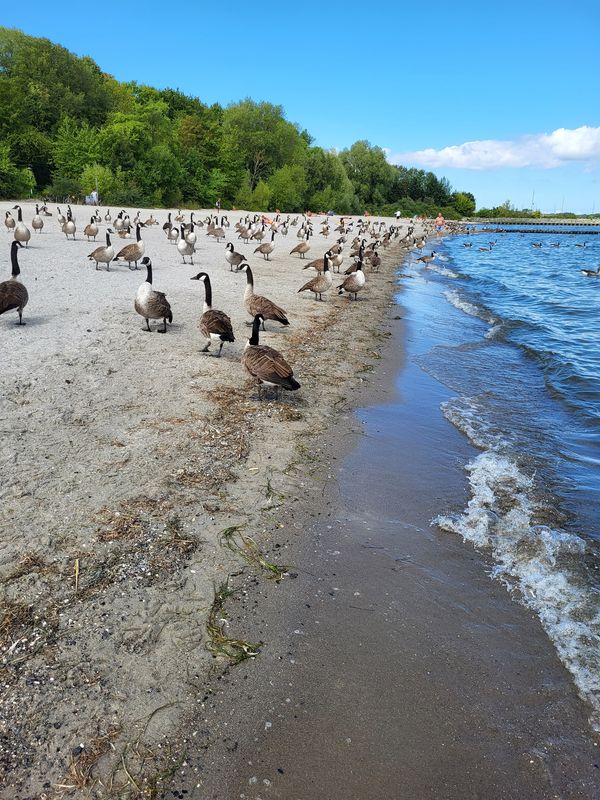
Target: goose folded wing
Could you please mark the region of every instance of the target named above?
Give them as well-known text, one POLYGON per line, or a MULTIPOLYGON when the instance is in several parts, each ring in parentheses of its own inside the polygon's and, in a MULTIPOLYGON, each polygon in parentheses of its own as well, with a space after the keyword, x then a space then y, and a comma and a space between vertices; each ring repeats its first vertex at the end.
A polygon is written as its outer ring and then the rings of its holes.
POLYGON ((250 372, 263 380, 271 381, 275 383, 290 378, 293 374, 293 370, 280 353, 272 348, 265 346, 261 346, 256 348, 250 348, 245 355, 246 364, 250 372))
POLYGON ((200 322, 205 325, 210 332, 219 335, 231 335, 232 331, 232 324, 230 319, 227 314, 218 310, 211 310, 204 313, 200 322))

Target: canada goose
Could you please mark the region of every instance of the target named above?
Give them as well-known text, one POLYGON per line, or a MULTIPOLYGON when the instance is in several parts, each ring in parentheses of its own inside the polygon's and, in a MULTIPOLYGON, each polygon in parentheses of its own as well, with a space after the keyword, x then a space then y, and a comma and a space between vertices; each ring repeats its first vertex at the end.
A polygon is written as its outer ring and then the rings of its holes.
POLYGON ((88 260, 95 260, 96 271, 98 268, 98 263, 106 263, 107 267, 107 271, 109 271, 109 265, 114 255, 114 249, 111 243, 110 234, 113 233, 112 229, 107 229, 106 234, 106 246, 102 246, 95 249, 92 253, 88 255, 88 260))
POLYGON ((181 209, 180 208, 178 214, 174 217, 175 221, 180 223, 184 221, 184 216, 181 211, 181 209))
POLYGON ((83 234, 87 237, 88 241, 93 238, 95 242, 98 231, 98 227, 95 220, 94 216, 90 217, 90 222, 84 229, 83 234))
POLYGON ((39 208, 38 204, 36 204, 36 213, 32 221, 32 228, 36 231, 40 232, 44 226, 44 222, 40 215, 39 208))
POLYGON ((57 221, 60 227, 66 223, 67 219, 61 212, 60 208, 57 206, 58 215, 57 217, 57 221))
POLYGON ((371 271, 379 272, 379 268, 381 264, 381 258, 377 252, 373 251, 370 261, 371 271))
POLYGON ((162 228, 168 239, 169 233, 172 227, 171 216, 171 212, 168 212, 168 221, 163 224, 162 228))
POLYGON ((301 259, 305 259, 305 255, 310 249, 309 238, 311 234, 309 230, 306 233, 305 241, 300 243, 290 251, 290 255, 295 253, 299 254, 301 259))
POLYGON ((163 328, 156 328, 157 332, 162 333, 166 333, 167 327, 167 321, 171 324, 173 318, 171 308, 165 294, 154 290, 152 286, 152 261, 147 257, 142 258, 142 264, 146 266, 147 272, 146 281, 140 285, 135 298, 134 305, 136 312, 145 319, 147 328, 143 329, 148 332, 152 332, 149 323, 149 319, 163 319, 163 328))
POLYGON ((575 246, 580 248, 584 248, 586 247, 586 243, 585 241, 582 243, 576 243, 575 246))
POLYGON ((262 227, 261 227, 252 234, 252 238, 255 240, 262 241, 263 237, 264 239, 266 235, 265 225, 263 223, 262 227))
POLYGON ((149 227, 154 225, 158 225, 159 223, 158 221, 154 219, 153 215, 151 213, 150 217, 144 222, 144 226, 149 227))
POLYGON ((179 229, 174 225, 167 231, 167 238, 172 244, 177 242, 179 238, 179 229))
POLYGON ((182 257, 184 265, 186 263, 185 258, 188 257, 190 258, 190 264, 193 265, 193 261, 194 245, 189 243, 186 239, 185 235, 185 231, 183 225, 181 225, 181 235, 177 244, 177 249, 182 257))
POLYGON ((113 261, 124 261, 128 263, 129 269, 138 269, 137 262, 143 257, 145 250, 145 245, 142 239, 140 229, 145 225, 142 223, 137 223, 136 228, 136 242, 127 245, 118 252, 113 261), (135 266, 131 267, 132 261, 135 266))
POLYGON ((467 242, 469 243, 463 243, 463 247, 466 248, 471 248, 472 246, 472 242, 467 242))
POLYGON ((432 262, 435 258, 436 254, 436 251, 432 251, 429 255, 425 255, 420 257, 416 259, 417 262, 428 263, 432 262))
POLYGON ((225 257, 227 261, 230 265, 230 271, 233 271, 234 266, 236 269, 247 259, 240 253, 235 251, 232 243, 227 243, 226 248, 226 252, 225 257))
POLYGON ((107 209, 107 211, 104 217, 105 222, 111 222, 112 220, 111 214, 110 213, 110 209, 107 209))
POLYGON ((274 243, 275 231, 273 231, 271 235, 271 241, 268 243, 263 243, 258 246, 254 251, 254 253, 262 253, 265 260, 270 260, 269 257, 270 253, 274 251, 274 243))
POLYGON ((22 322, 22 312, 28 301, 28 292, 25 286, 20 282, 19 278, 20 270, 17 256, 18 248, 24 246, 16 240, 11 243, 11 261, 12 267, 10 279, 0 283, 0 315, 10 310, 16 309, 19 316, 19 321, 17 324, 22 325, 27 324, 22 322))
MULTIPOLYGON (((535 248, 542 248, 542 242, 534 242, 533 244, 532 242, 532 247, 535 248)), ((491 250, 491 247, 490 248, 491 250)))
POLYGON ((225 230, 221 227, 217 227, 212 223, 208 226, 206 236, 213 236, 219 243, 220 239, 225 239, 225 230))
POLYGON ((596 271, 585 269, 581 269, 581 274, 586 276, 589 277, 599 277, 600 279, 600 266, 599 266, 596 271))
POLYGON ((67 218, 66 222, 62 226, 62 231, 65 235, 67 239, 70 236, 72 236, 74 241, 75 239, 76 225, 72 218, 72 214, 69 208, 67 214, 67 218))
POLYGON ((269 320, 277 321, 285 326, 289 325, 289 321, 287 317, 287 312, 266 297, 254 294, 254 283, 252 270, 248 264, 243 264, 238 270, 246 272, 247 283, 244 295, 244 303, 247 310, 253 319, 259 313, 263 318, 263 330, 265 330, 264 321, 269 320))
POLYGON ((367 242, 366 238, 358 241, 354 241, 352 246, 350 256, 354 257, 358 256, 362 258, 361 253, 365 254, 364 253, 367 242))
POLYGON ((120 211, 117 215, 114 220, 113 226, 114 230, 118 233, 126 227, 126 223, 124 219, 125 211, 120 211))
POLYGON ((20 206, 16 205, 12 209, 18 211, 18 220, 14 232, 14 239, 27 247, 31 236, 31 232, 23 222, 22 219, 22 211, 20 206))
MULTIPOLYGON (((325 261, 324 256, 323 258, 315 259, 313 260, 303 267, 303 270, 312 269, 319 273, 322 273, 324 269, 324 265, 325 261)), ((330 260, 330 267, 331 265, 331 258, 330 260)), ((331 251, 327 251, 330 253, 331 255, 331 251)))
POLYGON ((329 251, 323 256, 324 260, 323 273, 316 276, 301 287, 298 291, 298 293, 308 290, 312 291, 315 295, 315 299, 322 300, 322 294, 330 289, 332 284, 332 278, 329 266, 329 259, 330 255, 329 251))
POLYGON ((131 226, 129 225, 117 231, 118 235, 121 239, 126 239, 130 238, 131 230, 131 226))
POLYGON ((331 249, 332 255, 330 261, 331 266, 334 268, 337 273, 339 273, 341 267, 344 260, 344 257, 342 249, 339 249, 335 254, 331 249))
POLYGON ((202 316, 199 322, 199 329, 206 341, 206 345, 201 352, 208 352, 213 341, 220 341, 219 350, 215 357, 220 357, 223 346, 225 342, 235 342, 231 320, 228 315, 221 311, 212 309, 212 291, 210 279, 207 273, 201 272, 190 279, 203 281, 205 290, 205 297, 202 316))
POLYGON ((271 347, 259 344, 259 328, 263 321, 259 313, 254 318, 252 329, 252 334, 246 345, 241 358, 242 365, 246 372, 257 381, 259 398, 260 400, 262 386, 273 386, 276 390, 276 399, 282 389, 294 391, 300 388, 300 384, 293 376, 293 371, 291 367, 279 352, 271 347))
POLYGON ((5 214, 5 220, 4 222, 5 226, 9 231, 14 229, 16 224, 14 217, 11 215, 10 211, 6 211, 5 214))
POLYGON ((96 209, 96 211, 93 217, 93 221, 98 224, 100 224, 102 220, 100 214, 99 209, 96 209))
POLYGON ((197 241, 197 235, 195 229, 194 216, 194 212, 191 212, 190 217, 190 222, 188 226, 184 226, 185 231, 185 239, 188 244, 190 244, 194 249, 197 241))
POLYGON ((347 277, 338 287, 338 294, 342 295, 344 291, 348 293, 348 298, 350 299, 353 294, 355 299, 357 299, 357 293, 365 286, 365 276, 362 267, 362 262, 359 261, 356 268, 356 271, 347 277))

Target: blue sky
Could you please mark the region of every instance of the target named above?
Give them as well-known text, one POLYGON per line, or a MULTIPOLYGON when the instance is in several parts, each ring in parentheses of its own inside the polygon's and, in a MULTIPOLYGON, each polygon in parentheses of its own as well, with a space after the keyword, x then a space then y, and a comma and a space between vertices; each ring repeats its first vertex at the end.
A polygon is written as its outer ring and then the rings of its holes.
POLYGON ((247 96, 284 105, 287 117, 307 128, 321 147, 341 149, 362 138, 386 148, 393 162, 426 168, 447 177, 455 188, 473 191, 480 205, 494 205, 509 199, 518 207, 534 205, 544 210, 600 211, 600 85, 597 54, 600 31, 600 3, 582 0, 576 3, 540 2, 428 2, 424 4, 381 1, 370 5, 338 0, 297 4, 232 2, 226 3, 132 4, 105 0, 100 4, 73 4, 63 7, 34 0, 26 14, 14 4, 4 5, 0 24, 52 39, 78 54, 92 56, 102 68, 120 80, 134 80, 160 87, 170 86, 200 97, 205 102, 227 104, 247 96))

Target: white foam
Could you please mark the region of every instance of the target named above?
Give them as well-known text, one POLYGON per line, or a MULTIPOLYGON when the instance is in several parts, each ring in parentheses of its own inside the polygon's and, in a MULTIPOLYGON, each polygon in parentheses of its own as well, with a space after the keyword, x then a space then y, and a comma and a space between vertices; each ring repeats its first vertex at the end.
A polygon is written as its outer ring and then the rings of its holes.
POLYGON ((428 265, 430 270, 435 272, 443 276, 453 279, 458 279, 459 275, 450 269, 432 263, 428 265))
POLYGON ((497 564, 492 575, 503 581, 510 590, 519 589, 521 601, 536 612, 544 628, 554 643, 560 657, 571 673, 580 694, 593 708, 591 723, 595 730, 600 731, 600 598, 579 572, 587 545, 581 537, 535 523, 535 504, 530 497, 534 481, 523 473, 512 460, 493 451, 486 451, 467 464, 472 495, 464 514, 438 517, 431 523, 458 534, 478 547, 490 551, 497 564))
POLYGON ((487 317, 482 310, 475 305, 466 300, 455 290, 452 290, 445 293, 446 299, 456 308, 471 316, 486 320, 487 321, 487 317))

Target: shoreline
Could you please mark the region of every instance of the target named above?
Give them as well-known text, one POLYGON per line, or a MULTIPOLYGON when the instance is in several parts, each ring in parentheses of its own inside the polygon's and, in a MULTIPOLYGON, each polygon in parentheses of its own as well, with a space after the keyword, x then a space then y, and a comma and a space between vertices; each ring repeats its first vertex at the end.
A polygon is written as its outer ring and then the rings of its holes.
MULTIPOLYGON (((367 375, 376 359, 377 321, 393 290, 397 255, 384 254, 380 274, 367 275, 367 288, 357 304, 333 294, 326 304, 292 293, 308 276, 301 261, 285 254, 298 242, 294 235, 280 241, 270 263, 255 255, 250 261, 260 290, 289 309, 293 326, 281 332, 269 324, 260 341, 281 349, 303 385, 299 395, 259 404, 237 361, 246 336, 241 298, 246 280, 230 272, 220 245, 199 235, 196 267, 185 267, 158 227, 143 233, 155 267, 155 283, 173 302, 174 322, 164 338, 142 334, 131 302, 143 274, 121 267, 97 273, 84 257, 100 243, 66 242, 47 219, 46 230, 19 254, 23 281, 31 292, 23 330, 1 323, 16 338, 7 367, 3 423, 14 432, 5 443, 4 460, 13 465, 3 493, 3 517, 19 523, 0 550, 3 613, 12 639, 3 649, 6 690, 0 704, 1 768, 9 776, 0 798, 91 796, 144 797, 181 756, 176 741, 183 713, 196 705, 208 674, 250 653, 254 643, 236 640, 229 631, 228 576, 238 574, 249 558, 257 572, 271 575, 260 553, 267 531, 279 530, 280 480, 295 458, 305 463, 304 434, 324 429, 347 401, 345 390, 367 375), (190 289, 189 276, 203 267, 211 272, 217 305, 232 314, 237 340, 219 361, 201 356, 195 324, 202 298, 190 289), (355 326, 370 336, 355 338, 355 326)), ((311 255, 319 256, 336 234, 315 243, 311 255)), ((90 209, 76 208, 79 229, 90 209)), ((302 483, 302 468, 287 484, 302 483)))
POLYGON ((423 319, 394 320, 396 309, 404 316, 402 299, 386 316, 394 332, 385 345, 371 384, 358 391, 356 412, 343 414, 322 441, 322 462, 318 481, 287 519, 288 542, 297 576, 292 585, 273 593, 249 584, 231 620, 236 629, 271 641, 260 658, 222 676, 203 699, 198 716, 190 723, 204 744, 198 749, 191 739, 185 765, 167 786, 172 791, 187 790, 191 798, 356 798, 413 797, 426 798, 480 796, 504 798, 595 797, 598 771, 597 739, 587 721, 587 709, 537 618, 489 577, 491 560, 457 538, 429 525, 441 495, 449 503, 468 493, 462 465, 476 450, 443 418, 438 405, 448 391, 416 366, 404 363, 403 347, 418 338, 423 319), (406 430, 390 432, 385 421, 403 405, 406 430), (431 445, 435 441, 443 447, 438 466, 432 460, 431 445), (405 485, 385 488, 396 468, 405 485), (424 444, 424 419, 431 424, 431 441, 424 444), (398 453, 409 452, 411 477, 398 453), (311 491, 319 497, 319 510, 314 512, 311 491))

